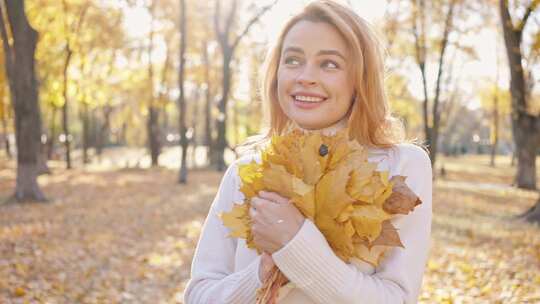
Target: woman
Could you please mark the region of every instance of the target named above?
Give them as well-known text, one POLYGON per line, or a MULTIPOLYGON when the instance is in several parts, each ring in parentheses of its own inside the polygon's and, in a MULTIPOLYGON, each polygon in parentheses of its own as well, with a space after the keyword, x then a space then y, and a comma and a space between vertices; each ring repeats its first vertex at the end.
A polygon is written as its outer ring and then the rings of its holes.
POLYGON ((270 133, 282 131, 290 122, 307 130, 320 130, 329 136, 346 127, 351 138, 370 148, 370 161, 378 163, 379 170, 388 170, 390 174, 407 176, 406 184, 419 196, 422 202, 412 213, 393 219, 392 223, 398 230, 404 248, 393 248, 376 268, 362 261, 347 264, 336 256, 317 227, 284 198, 274 193, 261 192, 251 202, 252 231, 255 244, 265 253, 260 256, 254 251, 247 248, 244 240, 226 237, 229 232, 218 217, 219 213, 230 210, 235 202, 242 202, 243 196, 239 189, 238 165, 258 158, 254 156, 242 158, 230 166, 224 177, 205 223, 193 261, 191 279, 185 291, 185 303, 254 303, 257 290, 274 264, 292 282, 281 289, 278 303, 415 303, 419 294, 424 270, 428 255, 431 221, 432 182, 430 160, 421 148, 403 142, 400 124, 392 119, 383 88, 383 66, 378 43, 365 21, 348 8, 331 1, 315 1, 286 24, 275 46, 269 53, 263 85, 264 98, 270 105, 270 133))

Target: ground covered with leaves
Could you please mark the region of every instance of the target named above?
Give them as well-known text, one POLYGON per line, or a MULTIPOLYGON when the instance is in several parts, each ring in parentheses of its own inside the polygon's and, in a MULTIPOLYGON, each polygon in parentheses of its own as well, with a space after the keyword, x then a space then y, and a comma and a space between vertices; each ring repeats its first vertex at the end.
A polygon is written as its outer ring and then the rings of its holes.
MULTIPOLYGON (((176 185, 176 172, 165 168, 133 169, 92 166, 83 169, 63 170, 60 164, 52 163, 53 174, 40 177, 40 184, 51 201, 46 204, 0 204, 0 303, 180 303, 189 272, 190 263, 202 223, 219 183, 221 174, 206 170, 197 170, 190 173, 188 185, 176 185)), ((516 217, 534 204, 538 194, 511 188, 513 169, 505 157, 496 168, 489 167, 487 157, 471 156, 458 158, 440 158, 446 173, 435 182, 432 250, 424 281, 420 303, 540 303, 540 228, 522 221, 516 217)), ((0 159, 0 201, 6 200, 13 190, 15 173, 13 162, 0 159)))

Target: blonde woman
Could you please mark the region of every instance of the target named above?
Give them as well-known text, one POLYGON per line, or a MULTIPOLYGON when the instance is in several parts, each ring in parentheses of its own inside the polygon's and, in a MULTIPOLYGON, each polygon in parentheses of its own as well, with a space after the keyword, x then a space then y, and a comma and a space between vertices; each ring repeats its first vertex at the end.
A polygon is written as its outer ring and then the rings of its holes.
POLYGON ((391 117, 383 86, 383 66, 379 44, 366 22, 348 8, 332 1, 315 1, 288 22, 268 55, 263 84, 264 101, 270 104, 270 134, 281 131, 290 123, 307 130, 321 130, 325 134, 331 135, 347 127, 350 137, 370 148, 370 161, 377 162, 379 170, 388 170, 390 174, 407 176, 406 184, 419 196, 422 202, 412 213, 393 219, 392 224, 398 229, 404 248, 393 248, 376 268, 359 260, 348 265, 336 256, 315 224, 306 218, 285 198, 273 193, 260 192, 251 202, 252 231, 256 245, 266 253, 260 256, 253 250, 247 248, 244 240, 227 237, 229 232, 218 217, 218 213, 231 210, 234 203, 242 201, 243 195, 239 190, 238 165, 252 160, 255 156, 245 157, 230 166, 224 176, 203 228, 193 261, 190 280, 184 294, 186 304, 217 303, 254 304, 257 290, 275 264, 291 283, 281 289, 278 303, 313 303, 328 304, 351 303, 416 303, 428 254, 431 225, 432 173, 429 158, 421 148, 403 141, 400 124, 391 117))

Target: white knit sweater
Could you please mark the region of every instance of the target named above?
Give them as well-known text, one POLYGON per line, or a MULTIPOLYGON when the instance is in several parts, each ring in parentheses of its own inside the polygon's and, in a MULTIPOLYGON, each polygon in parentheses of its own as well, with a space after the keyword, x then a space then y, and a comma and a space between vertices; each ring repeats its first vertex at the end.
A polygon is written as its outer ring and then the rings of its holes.
MULTIPOLYGON (((392 224, 396 227, 405 248, 393 248, 376 268, 360 260, 355 260, 348 265, 335 255, 322 234, 312 222, 306 219, 302 227, 290 242, 271 256, 282 272, 289 278, 290 283, 280 289, 279 304, 289 304, 318 303, 322 304, 387 303, 416 303, 420 290, 423 274, 429 251, 432 211, 432 171, 429 158, 421 148, 408 144, 402 144, 390 149, 379 149, 370 151, 369 161, 378 163, 378 170, 389 170, 390 176, 399 175, 407 176, 406 183, 421 198, 422 204, 416 207, 410 214, 398 216, 392 220, 392 224)), ((240 159, 231 165, 225 173, 204 225, 192 263, 191 278, 184 293, 184 304, 250 304, 255 303, 256 291, 261 285, 258 273, 260 258, 255 251, 247 248, 244 239, 228 238, 229 231, 218 217, 219 213, 231 210, 234 203, 241 203, 244 195, 239 191, 240 181, 237 171, 238 165, 253 160, 260 161, 259 156, 248 156, 240 159)))

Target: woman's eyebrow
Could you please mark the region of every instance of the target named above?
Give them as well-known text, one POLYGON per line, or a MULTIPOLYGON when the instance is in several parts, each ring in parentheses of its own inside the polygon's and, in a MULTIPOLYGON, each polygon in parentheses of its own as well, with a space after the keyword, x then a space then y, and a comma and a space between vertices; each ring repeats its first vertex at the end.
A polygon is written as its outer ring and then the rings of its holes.
POLYGON ((339 57, 344 61, 346 62, 347 61, 344 55, 342 55, 339 51, 335 50, 322 50, 317 53, 319 55, 334 55, 339 57))
POLYGON ((302 49, 298 47, 288 47, 284 49, 283 53, 290 52, 298 52, 303 54, 304 53, 303 49, 302 49))
MULTIPOLYGON (((339 57, 344 61, 346 62, 347 61, 344 55, 338 51, 333 49, 328 49, 330 50, 320 50, 317 54, 318 56, 325 55, 334 55, 339 57)), ((291 46, 290 47, 286 47, 283 52, 283 53, 290 52, 295 52, 299 53, 304 54, 303 48, 291 46)))

